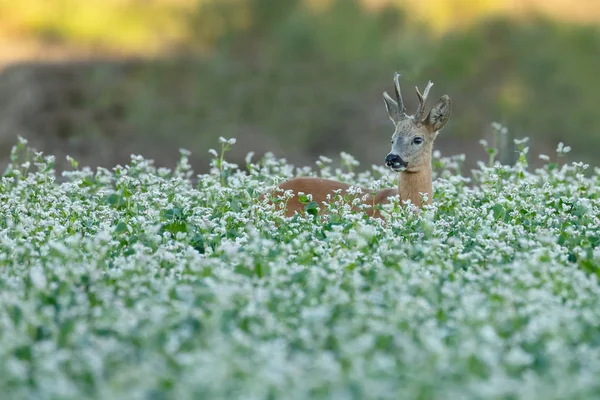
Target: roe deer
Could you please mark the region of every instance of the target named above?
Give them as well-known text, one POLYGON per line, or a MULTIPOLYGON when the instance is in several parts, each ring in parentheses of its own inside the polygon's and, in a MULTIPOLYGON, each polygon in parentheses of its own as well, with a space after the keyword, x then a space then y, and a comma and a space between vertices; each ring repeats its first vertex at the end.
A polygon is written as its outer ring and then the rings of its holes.
MULTIPOLYGON (((381 217, 375 206, 389 202, 388 197, 398 195, 401 202, 409 200, 416 206, 421 206, 423 202, 421 194, 427 195, 424 204, 431 204, 433 195, 432 182, 432 167, 431 163, 433 144, 438 132, 447 122, 451 113, 451 101, 447 95, 443 95, 424 118, 425 106, 430 89, 434 85, 430 80, 422 95, 416 86, 416 93, 420 102, 414 115, 407 115, 402 99, 399 81, 400 74, 396 73, 394 77, 396 100, 392 99, 387 92, 383 93, 384 102, 390 118, 394 124, 395 130, 392 136, 392 145, 391 152, 385 157, 385 164, 390 168, 398 173, 398 187, 384 189, 372 195, 372 190, 363 188, 361 198, 368 193, 366 199, 362 203, 374 206, 368 211, 369 216, 381 217)), ((278 186, 285 191, 291 190, 294 196, 287 201, 286 208, 286 216, 293 216, 295 212, 301 212, 305 205, 299 201, 298 193, 311 194, 313 199, 319 206, 328 201, 329 194, 333 200, 335 191, 341 189, 344 193, 351 185, 336 181, 313 177, 298 177, 282 183, 278 186)))

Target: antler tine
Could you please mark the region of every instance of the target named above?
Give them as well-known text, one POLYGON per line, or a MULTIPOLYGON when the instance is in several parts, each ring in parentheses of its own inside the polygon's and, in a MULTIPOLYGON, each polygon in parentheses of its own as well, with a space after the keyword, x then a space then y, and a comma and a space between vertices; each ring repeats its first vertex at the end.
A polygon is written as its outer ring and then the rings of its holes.
POLYGON ((433 82, 429 81, 425 89, 423 94, 421 94, 418 88, 419 87, 415 87, 417 95, 419 99, 419 103, 416 114, 416 121, 419 122, 422 120, 423 115, 425 111, 425 106, 429 92, 432 86, 433 86, 433 82))
POLYGON ((399 112, 403 115, 406 115, 406 109, 403 103, 400 86, 399 79, 401 75, 397 72, 396 72, 394 77, 395 89, 396 98, 398 105, 399 112))

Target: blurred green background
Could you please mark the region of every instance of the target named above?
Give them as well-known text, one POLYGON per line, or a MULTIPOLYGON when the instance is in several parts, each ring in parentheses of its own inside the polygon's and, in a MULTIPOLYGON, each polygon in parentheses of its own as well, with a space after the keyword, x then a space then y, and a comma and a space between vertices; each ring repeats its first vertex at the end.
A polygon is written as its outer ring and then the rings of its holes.
POLYGON ((464 153, 467 157, 466 168, 487 157, 478 140, 492 136, 490 124, 497 120, 509 129, 501 159, 505 162, 513 161, 512 137, 529 136, 533 163, 540 152, 553 156, 560 140, 573 147, 568 160, 600 165, 597 150, 600 146, 600 27, 600 1, 482 0, 67 0, 0 0, 0 168, 4 168, 17 135, 25 136, 35 148, 57 156, 58 169, 65 167, 67 153, 84 165, 110 167, 128 162, 131 152, 155 159, 158 165, 173 167, 180 147, 191 150, 193 168, 200 173, 208 168, 208 148, 218 148, 218 136, 238 138, 229 159, 242 165, 246 152, 255 151, 258 157, 268 150, 299 165, 311 165, 321 154, 337 159, 341 150, 355 155, 366 166, 381 164, 388 150, 392 126, 386 115, 380 93, 391 90, 394 71, 403 73, 404 97, 410 112, 416 108, 415 84, 422 88, 430 80, 434 81, 431 104, 445 92, 453 99, 453 118, 440 135, 436 147, 445 155, 464 153))

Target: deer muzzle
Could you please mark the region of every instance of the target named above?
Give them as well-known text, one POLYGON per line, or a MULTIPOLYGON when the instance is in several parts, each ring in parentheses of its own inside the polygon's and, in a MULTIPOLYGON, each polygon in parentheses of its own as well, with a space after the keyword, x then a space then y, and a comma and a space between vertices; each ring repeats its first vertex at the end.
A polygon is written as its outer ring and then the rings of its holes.
POLYGON ((401 171, 405 170, 408 166, 408 163, 405 161, 399 156, 395 154, 391 153, 386 156, 385 161, 386 166, 394 170, 395 171, 401 171))

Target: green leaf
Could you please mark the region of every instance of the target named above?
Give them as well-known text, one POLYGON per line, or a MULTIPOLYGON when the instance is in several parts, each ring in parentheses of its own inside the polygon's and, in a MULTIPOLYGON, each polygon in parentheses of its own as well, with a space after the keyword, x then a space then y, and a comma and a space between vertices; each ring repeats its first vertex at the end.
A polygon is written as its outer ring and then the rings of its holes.
POLYGON ((161 214, 162 218, 168 220, 179 220, 183 219, 183 211, 181 208, 177 207, 172 207, 174 208, 167 209, 162 211, 161 214))
POLYGON ((123 197, 116 193, 112 193, 105 198, 105 203, 118 209, 122 208, 126 205, 126 201, 123 197))
POLYGON ((190 243, 194 249, 198 251, 201 255, 205 253, 205 241, 204 236, 200 233, 196 233, 192 238, 190 243))
POLYGON ((298 201, 302 204, 309 204, 310 202, 307 196, 303 194, 298 196, 298 201))
POLYGON ((498 204, 497 204, 492 207, 494 219, 498 219, 501 218, 504 212, 504 209, 502 205, 498 204))
POLYGON ((121 233, 126 231, 127 229, 127 224, 121 221, 121 222, 118 223, 115 229, 116 234, 117 233, 121 233))
POLYGON ((315 233, 315 237, 320 240, 325 240, 327 237, 324 229, 321 229, 316 232, 315 233))
POLYGON ((305 212, 311 215, 316 216, 318 215, 318 204, 315 202, 313 201, 309 203, 304 207, 305 212))

